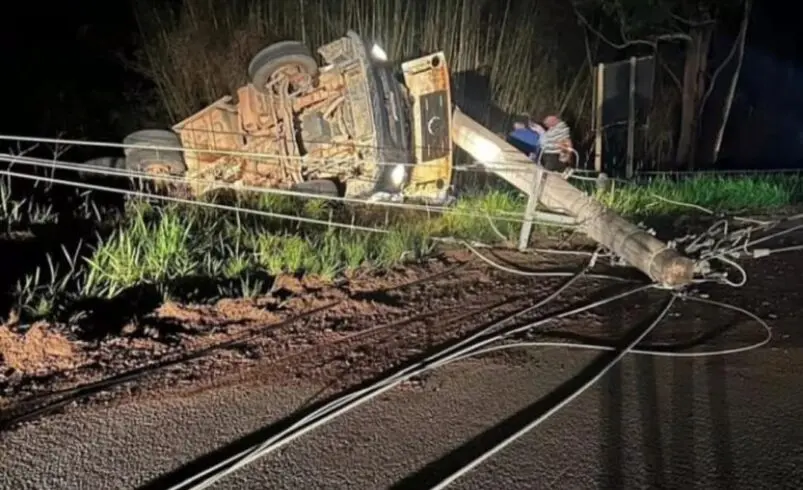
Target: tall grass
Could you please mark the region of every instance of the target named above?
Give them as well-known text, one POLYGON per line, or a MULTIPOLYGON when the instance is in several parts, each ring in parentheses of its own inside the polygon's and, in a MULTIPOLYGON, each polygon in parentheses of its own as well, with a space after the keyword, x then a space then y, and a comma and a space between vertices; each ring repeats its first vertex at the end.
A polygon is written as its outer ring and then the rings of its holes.
MULTIPOLYGON (((157 86, 164 108, 172 121, 179 120, 245 83, 247 63, 261 47, 282 39, 298 39, 314 48, 343 36, 347 30, 353 29, 381 44, 393 59, 401 60, 435 51, 444 51, 454 74, 457 99, 467 100, 472 92, 484 89, 481 78, 487 78, 491 98, 503 111, 514 113, 561 109, 574 85, 571 111, 581 116, 584 90, 574 83, 576 74, 587 75, 587 70, 582 70, 582 33, 573 21, 570 7, 557 2, 527 2, 479 0, 445 0, 439 1, 407 0, 345 0, 334 2, 326 0, 235 0, 231 1, 183 0, 177 8, 167 8, 164 3, 142 0, 137 9, 143 47, 137 58, 137 68, 157 86)), ((477 107, 488 108, 487 100, 484 93, 476 98, 477 107)))
MULTIPOLYGON (((361 212, 347 207, 335 208, 322 205, 320 201, 297 200, 275 195, 241 198, 241 205, 280 213, 316 214, 321 219, 384 228, 388 233, 371 233, 326 226, 301 225, 244 213, 233 213, 186 205, 155 206, 142 201, 129 201, 125 220, 83 257, 69 250, 48 259, 46 265, 19 281, 14 293, 19 310, 31 317, 53 316, 65 304, 83 298, 117 298, 123 291, 143 287, 153 287, 165 297, 195 301, 226 297, 251 297, 267 293, 274 277, 281 274, 308 274, 327 279, 364 268, 388 268, 429 255, 435 246, 434 237, 455 237, 495 243, 516 240, 521 223, 507 218, 522 214, 526 201, 518 194, 494 191, 466 197, 444 213, 396 212, 361 212)), ((716 212, 745 212, 774 210, 803 202, 803 178, 797 176, 742 178, 701 177, 682 181, 659 179, 640 185, 617 186, 612 192, 597 194, 599 199, 626 217, 652 217, 660 215, 694 212, 686 204, 700 205, 716 212)), ((542 234, 551 228, 540 228, 542 234)), ((14 207, 13 201, 4 206, 14 207)))
POLYGON ((681 180, 673 180, 666 178, 656 178, 643 183, 620 186, 618 190, 597 196, 603 203, 625 216, 638 217, 694 212, 687 204, 703 207, 714 212, 762 212, 775 210, 800 203, 803 199, 803 178, 798 175, 771 175, 765 176, 741 177, 702 176, 681 180))
POLYGON ((39 268, 19 281, 14 292, 19 310, 33 317, 49 316, 63 310, 62 306, 81 298, 112 299, 127 291, 145 287, 154 288, 162 297, 198 301, 226 297, 254 296, 267 293, 271 286, 271 278, 282 274, 311 275, 328 281, 349 271, 367 268, 388 268, 429 255, 436 244, 430 239, 435 235, 494 240, 513 238, 516 229, 508 220, 495 227, 488 221, 478 221, 468 215, 469 211, 495 215, 520 211, 519 200, 499 194, 469 199, 453 210, 427 218, 416 212, 360 213, 348 208, 331 209, 314 200, 297 200, 282 196, 239 197, 244 212, 236 213, 188 205, 155 206, 145 201, 129 201, 123 221, 81 258, 65 250, 57 257, 47 257, 47 268, 39 268), (249 213, 245 209, 256 209, 278 213, 288 213, 335 222, 377 227, 386 233, 375 233, 325 225, 300 225, 294 222, 270 219, 249 213), (509 234, 500 237, 498 229, 509 234))
POLYGON ((3 228, 2 231, 9 232, 21 226, 54 223, 58 220, 58 216, 52 204, 46 204, 38 202, 31 197, 19 199, 14 198, 10 181, 10 178, 0 178, 0 224, 3 228))

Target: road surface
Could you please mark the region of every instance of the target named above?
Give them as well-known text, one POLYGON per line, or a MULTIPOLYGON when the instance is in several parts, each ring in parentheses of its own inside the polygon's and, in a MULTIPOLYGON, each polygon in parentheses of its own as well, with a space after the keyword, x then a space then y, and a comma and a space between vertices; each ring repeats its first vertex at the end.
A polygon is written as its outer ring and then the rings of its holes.
MULTIPOLYGON (((455 483, 455 489, 609 489, 613 488, 742 489, 799 489, 803 483, 803 392, 799 386, 803 355, 799 348, 767 348, 745 354, 705 360, 628 357, 618 369, 545 423, 455 483)), ((540 349, 513 356, 463 361, 444 368, 418 386, 400 388, 366 404, 226 479, 214 489, 345 489, 428 488, 448 474, 448 469, 534 418, 543 407, 533 406, 551 390, 571 379, 597 356, 592 352, 540 349)), ((257 433, 306 403, 322 386, 310 384, 282 388, 253 384, 218 388, 189 396, 170 395, 129 401, 113 407, 91 406, 49 417, 0 435, 0 489, 100 489, 167 488, 171 473, 247 435, 257 433)))

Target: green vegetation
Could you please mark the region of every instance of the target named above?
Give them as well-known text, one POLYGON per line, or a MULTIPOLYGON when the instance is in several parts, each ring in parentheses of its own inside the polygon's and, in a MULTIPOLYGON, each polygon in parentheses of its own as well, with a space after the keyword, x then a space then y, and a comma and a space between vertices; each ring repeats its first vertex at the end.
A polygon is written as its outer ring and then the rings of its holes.
MULTIPOLYGON (((400 0, 286 1, 272 0, 184 0, 170 3, 142 0, 137 7, 141 44, 132 66, 154 84, 157 101, 148 122, 165 128, 245 84, 248 60, 263 47, 283 39, 299 39, 312 47, 327 43, 353 29, 381 44, 395 61, 443 50, 453 73, 454 99, 483 123, 499 131, 509 122, 493 112, 494 105, 505 115, 549 111, 566 113, 580 137, 587 133, 593 81, 587 62, 606 48, 596 37, 587 37, 570 2, 491 2, 487 0, 446 0, 435 2, 400 0)), ((307 274, 330 279, 365 268, 387 268, 431 254, 439 237, 453 237, 497 244, 516 239, 525 202, 520 196, 498 189, 468 194, 449 210, 402 210, 381 207, 359 208, 311 200, 299 201, 273 195, 237 198, 241 213, 194 206, 158 205, 143 201, 128 201, 123 219, 111 219, 89 200, 74 208, 79 220, 100 222, 97 241, 66 244, 59 253, 52 253, 18 282, 13 293, 18 311, 35 318, 62 315, 68 305, 87 299, 112 299, 139 288, 152 288, 164 298, 200 301, 226 296, 251 297, 266 294, 278 274, 307 274), (320 219, 317 225, 255 215, 246 208, 320 219), (379 228, 384 232, 372 233, 338 227, 337 223, 379 228)), ((764 177, 733 179, 703 177, 679 182, 659 180, 640 186, 619 186, 598 198, 624 215, 635 218, 694 211, 678 203, 692 203, 719 212, 759 211, 798 203, 803 195, 800 177, 764 177)), ((675 152, 675 110, 681 94, 671 82, 658 80, 646 155, 656 162, 671 160, 675 152)), ((8 230, 59 221, 58 206, 40 204, 34 199, 14 200, 6 187, 0 186, 0 221, 8 230)))
MULTIPOLYGON (((113 299, 125 291, 150 286, 166 299, 202 301, 223 297, 252 297, 266 294, 278 274, 310 274, 328 280, 366 268, 387 268, 413 261, 434 252, 438 237, 453 237, 495 244, 516 239, 525 202, 519 195, 502 191, 494 191, 463 198, 454 206, 442 211, 415 211, 381 207, 361 209, 313 200, 297 200, 277 195, 239 196, 239 212, 176 204, 156 205, 143 201, 128 201, 124 220, 112 226, 94 246, 63 249, 61 254, 47 257, 46 263, 19 281, 14 292, 18 310, 28 317, 48 317, 60 314, 65 306, 86 298, 113 299), (321 219, 321 225, 300 223, 248 213, 247 208, 321 219), (338 222, 386 230, 374 233, 338 227, 338 222)), ((625 216, 643 218, 696 212, 679 203, 695 204, 718 212, 760 212, 803 202, 803 178, 795 176, 743 178, 702 177, 676 182, 658 179, 640 186, 618 185, 610 192, 597 197, 625 216)), ((34 206, 21 207, 6 197, 0 209, 24 209, 43 214, 34 206)), ((555 228, 543 227, 539 233, 554 233, 555 228)), ((95 219, 95 213, 87 212, 86 219, 95 219)))
POLYGON ((715 212, 760 212, 800 204, 803 200, 803 177, 796 175, 775 175, 740 177, 726 177, 713 175, 701 176, 679 181, 664 179, 654 179, 643 185, 629 185, 619 188, 619 192, 614 192, 600 197, 604 203, 626 216, 645 217, 689 212, 690 208, 676 203, 688 203, 708 209, 715 212))
POLYGON ((4 224, 6 233, 12 231, 16 228, 29 225, 53 223, 57 220, 57 216, 53 209, 53 205, 42 205, 30 198, 14 199, 12 195, 12 188, 6 180, 0 180, 0 223, 4 224))

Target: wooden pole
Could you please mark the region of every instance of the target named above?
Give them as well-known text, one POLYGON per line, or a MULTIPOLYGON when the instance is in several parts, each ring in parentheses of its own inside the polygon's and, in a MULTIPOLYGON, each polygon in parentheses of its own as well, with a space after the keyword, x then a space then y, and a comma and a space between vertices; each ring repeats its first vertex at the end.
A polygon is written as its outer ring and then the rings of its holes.
MULTIPOLYGON (((573 186, 561 176, 543 171, 544 176, 538 189, 541 204, 550 209, 565 212, 575 217, 582 231, 590 237, 613 252, 656 282, 667 287, 681 287, 691 283, 694 271, 694 262, 640 228, 624 219, 592 197, 573 186)), ((528 195, 533 192, 535 175, 531 168, 533 162, 507 142, 460 111, 455 108, 452 124, 453 142, 468 153, 488 170, 494 173, 528 195), (522 164, 522 170, 510 168, 522 164)))
POLYGON ((636 123, 635 107, 636 99, 636 68, 637 66, 635 57, 631 57, 629 63, 630 67, 629 78, 628 116, 627 143, 626 179, 632 179, 634 172, 635 131, 636 123))
POLYGON ((530 237, 534 218, 541 192, 544 171, 540 165, 533 165, 533 173, 532 186, 529 193, 528 202, 525 210, 524 221, 521 226, 518 249, 523 252, 527 247, 530 237))
POLYGON ((602 150, 603 152, 603 133, 604 129, 603 124, 604 78, 604 64, 600 63, 598 66, 595 92, 596 96, 595 101, 595 111, 595 171, 600 174, 603 170, 602 150))

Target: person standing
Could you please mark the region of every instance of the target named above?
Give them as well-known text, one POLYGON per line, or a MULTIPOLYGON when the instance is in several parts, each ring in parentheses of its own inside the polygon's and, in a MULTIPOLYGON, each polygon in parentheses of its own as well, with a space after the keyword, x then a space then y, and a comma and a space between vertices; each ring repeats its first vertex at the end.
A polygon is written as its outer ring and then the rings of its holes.
POLYGON ((555 172, 562 172, 567 177, 571 174, 572 170, 573 150, 573 145, 571 139, 570 129, 567 123, 555 115, 549 115, 543 119, 543 125, 545 129, 539 140, 542 155, 540 159, 541 164, 548 170, 555 172))

